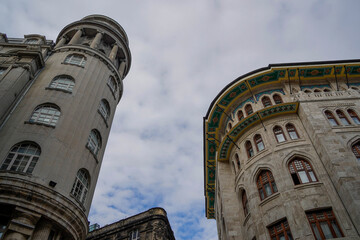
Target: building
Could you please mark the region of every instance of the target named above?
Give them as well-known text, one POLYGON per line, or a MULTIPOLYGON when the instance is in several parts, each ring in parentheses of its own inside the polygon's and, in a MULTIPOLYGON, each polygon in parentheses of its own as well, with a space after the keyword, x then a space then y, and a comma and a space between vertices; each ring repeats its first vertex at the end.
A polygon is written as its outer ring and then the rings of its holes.
POLYGON ((123 80, 130 69, 131 61, 128 38, 123 28, 115 21, 105 16, 97 15, 90 15, 63 28, 57 37, 56 46, 42 35, 25 35, 23 39, 8 38, 5 34, 0 34, 0 181, 0 239, 73 240, 85 239, 88 229, 88 215, 109 133, 116 107, 121 98, 123 90, 123 80))
POLYGON ((246 240, 261 239, 327 239, 331 238, 352 239, 360 239, 360 75, 360 60, 277 64, 273 64, 241 76, 226 86, 212 102, 204 119, 204 159, 206 214, 208 219, 216 219, 219 239, 242 239, 246 240))
POLYGON ((103 227, 90 232, 86 239, 87 240, 141 240, 139 239, 148 240, 175 240, 175 238, 169 222, 167 218, 167 215, 165 210, 161 208, 153 208, 146 211, 138 214, 103 227))

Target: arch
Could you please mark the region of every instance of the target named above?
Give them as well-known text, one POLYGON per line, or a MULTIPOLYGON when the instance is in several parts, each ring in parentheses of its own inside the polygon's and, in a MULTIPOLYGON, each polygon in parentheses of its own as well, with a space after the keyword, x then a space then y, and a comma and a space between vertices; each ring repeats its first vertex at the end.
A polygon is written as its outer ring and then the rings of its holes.
POLYGON ((295 127, 294 124, 290 123, 286 124, 286 129, 291 139, 294 140, 299 139, 299 136, 295 127))
POLYGON ((272 103, 269 97, 268 96, 264 96, 262 99, 262 103, 264 107, 267 107, 272 106, 272 103))
POLYGON ((350 123, 346 116, 345 116, 344 112, 338 109, 337 111, 336 109, 336 114, 337 114, 342 124, 346 126, 351 124, 350 123))
POLYGON ((286 138, 283 131, 282 127, 281 127, 277 125, 277 126, 274 127, 273 130, 275 137, 278 143, 285 142, 286 140, 286 138))
POLYGON ((67 55, 64 61, 64 63, 71 64, 71 65, 75 65, 79 66, 84 67, 84 66, 86 62, 86 57, 84 55, 76 54, 69 54, 71 55, 67 55))
POLYGON ((45 103, 47 104, 42 104, 36 107, 33 112, 29 120, 30 123, 37 123, 50 126, 56 126, 57 122, 59 119, 61 113, 60 109, 57 105, 50 103, 45 103))
POLYGON ((54 77, 50 83, 49 88, 54 89, 61 89, 67 91, 72 92, 74 85, 75 87, 75 82, 74 78, 68 75, 59 75, 55 77, 54 77))
POLYGON ((326 88, 322 91, 326 92, 330 92, 332 91, 328 88, 326 88))
POLYGON ((258 175, 257 177, 257 181, 256 181, 259 194, 261 200, 263 200, 268 197, 277 192, 278 191, 277 188, 274 178, 271 171, 267 170, 262 170, 258 175))
POLYGON ((86 199, 87 193, 89 189, 90 183, 90 176, 89 172, 85 169, 83 168, 79 170, 78 171, 76 175, 74 183, 72 188, 71 193, 75 198, 83 204, 84 204, 86 199))
POLYGON ((352 109, 347 109, 347 111, 350 117, 353 121, 354 123, 359 125, 360 124, 360 120, 356 112, 352 109))
POLYGON ((252 114, 253 112, 253 110, 251 104, 247 104, 245 107, 245 111, 247 115, 248 116, 252 114))
POLYGON ((244 115, 242 110, 239 110, 237 113, 238 120, 240 121, 240 120, 244 119, 244 115))
POLYGON ((41 152, 41 148, 37 143, 29 141, 24 141, 14 145, 10 150, 6 158, 1 165, 0 170, 10 171, 14 171, 19 172, 31 174, 40 156, 41 152))
POLYGON ((248 140, 247 142, 246 140, 245 147, 247 154, 248 158, 250 158, 254 156, 254 153, 252 145, 250 141, 248 140))
POLYGON ((360 160, 360 140, 358 140, 352 144, 351 147, 352 151, 354 155, 357 159, 359 162, 360 160))
POLYGON ((339 124, 337 120, 335 118, 333 114, 330 110, 327 110, 323 113, 325 113, 325 115, 329 122, 331 126, 338 126, 339 124))
POLYGON ((289 161, 288 166, 291 176, 295 185, 303 184, 313 182, 317 182, 318 180, 310 163, 306 160, 302 158, 296 157, 293 158, 293 159, 289 161))
POLYGON ((319 89, 314 89, 314 93, 320 93, 322 91, 319 89))
POLYGON ((101 136, 98 130, 94 129, 92 129, 89 135, 87 145, 88 149, 94 154, 97 155, 101 147, 102 143, 102 141, 101 136))
POLYGON ((99 112, 102 117, 107 121, 110 115, 110 107, 109 103, 106 99, 102 99, 100 102, 99 107, 99 112))
POLYGON ((305 89, 304 92, 307 93, 312 93, 312 91, 308 89, 305 89))
POLYGON ((283 101, 280 95, 276 94, 273 95, 273 99, 275 103, 275 104, 279 104, 283 103, 283 101))
POLYGON ((254 140, 257 151, 259 152, 265 149, 265 148, 262 138, 260 134, 257 134, 254 136, 254 140))

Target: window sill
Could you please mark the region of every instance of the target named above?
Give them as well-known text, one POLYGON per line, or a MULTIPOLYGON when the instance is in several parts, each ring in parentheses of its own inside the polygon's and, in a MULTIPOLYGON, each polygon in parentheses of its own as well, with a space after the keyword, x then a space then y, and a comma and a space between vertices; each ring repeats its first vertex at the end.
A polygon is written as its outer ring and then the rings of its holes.
POLYGON ((61 62, 61 64, 68 65, 70 65, 83 68, 85 67, 80 65, 69 63, 61 62))
POLYGON ((245 218, 244 221, 243 225, 244 227, 247 223, 249 219, 251 214, 249 213, 248 213, 245 218))
POLYGON ((57 127, 49 124, 48 124, 36 122, 24 121, 24 124, 31 124, 43 126, 54 128, 57 127))
POLYGON ((72 91, 67 90, 58 88, 46 87, 44 88, 47 90, 51 90, 60 91, 66 93, 72 94, 72 91))
POLYGON ((93 156, 97 164, 99 163, 98 160, 97 155, 93 152, 91 148, 88 147, 88 144, 86 144, 86 147, 93 156))
POLYGON ((324 184, 321 182, 311 182, 309 183, 299 184, 294 186, 294 189, 302 189, 314 187, 319 187, 324 184))
POLYGON ((274 199, 279 197, 280 195, 280 193, 278 192, 276 193, 275 193, 267 197, 260 202, 259 206, 262 206, 266 204, 274 199))

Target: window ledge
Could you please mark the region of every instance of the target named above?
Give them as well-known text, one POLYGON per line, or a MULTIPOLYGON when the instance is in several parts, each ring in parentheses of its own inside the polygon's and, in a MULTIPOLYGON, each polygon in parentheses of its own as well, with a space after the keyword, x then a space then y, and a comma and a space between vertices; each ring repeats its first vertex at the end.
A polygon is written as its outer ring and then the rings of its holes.
POLYGON ((80 65, 70 63, 62 62, 61 63, 61 64, 70 65, 83 68, 85 67, 80 65))
POLYGON ((86 144, 86 147, 93 156, 97 164, 98 163, 99 163, 97 156, 92 150, 92 148, 91 150, 88 146, 88 144, 86 144))
POLYGON ((262 206, 276 198, 277 198, 281 195, 280 194, 278 191, 277 193, 275 193, 267 197, 260 202, 259 206, 262 206))
POLYGON ((86 211, 86 207, 85 209, 84 204, 79 201, 78 198, 76 198, 70 191, 70 194, 69 194, 79 205, 84 212, 86 211))
POLYGON ((324 184, 321 182, 309 182, 311 183, 299 184, 294 186, 294 189, 302 189, 314 187, 319 187, 324 184))
POLYGON ((51 90, 60 91, 66 93, 72 94, 72 91, 67 90, 58 88, 46 87, 44 88, 47 90, 51 90))
POLYGON ((244 221, 243 226, 245 226, 250 218, 250 215, 252 214, 248 213, 245 218, 244 221))
POLYGON ((43 126, 54 128, 57 127, 49 124, 48 124, 36 122, 26 121, 24 121, 24 124, 33 124, 43 126))

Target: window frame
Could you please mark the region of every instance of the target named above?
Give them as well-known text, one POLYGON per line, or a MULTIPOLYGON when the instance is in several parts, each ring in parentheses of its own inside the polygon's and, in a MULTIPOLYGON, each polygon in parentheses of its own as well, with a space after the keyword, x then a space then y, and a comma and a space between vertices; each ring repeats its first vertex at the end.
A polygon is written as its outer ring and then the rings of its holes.
POLYGON ((306 216, 308 220, 311 230, 312 228, 313 235, 315 239, 319 239, 318 237, 320 237, 320 239, 328 239, 325 235, 323 231, 323 229, 320 224, 322 222, 326 222, 332 236, 331 238, 339 238, 344 237, 343 231, 342 230, 340 226, 332 209, 330 208, 326 208, 328 209, 324 209, 309 211, 306 212, 306 216), (334 226, 333 224, 334 222, 341 236, 337 236, 336 230, 334 230, 334 226), (321 213, 324 217, 320 217, 321 219, 318 217, 321 213), (316 227, 317 233, 315 233, 314 228, 315 227, 316 227))
POLYGON ((281 126, 276 125, 273 129, 273 132, 277 141, 277 143, 282 143, 287 141, 286 137, 283 130, 281 126), (278 136, 282 136, 284 138, 282 139, 284 140, 280 141, 278 136))
POLYGON ((264 150, 265 149, 265 145, 260 134, 256 134, 254 137, 254 141, 256 148, 257 152, 260 152, 264 150), (260 149, 259 145, 262 146, 262 149, 260 149))
POLYGON ((245 147, 248 158, 250 158, 254 156, 255 155, 252 145, 251 141, 247 140, 245 143, 245 147))
POLYGON ((59 76, 55 76, 51 81, 47 89, 65 91, 63 92, 71 93, 75 85, 75 79, 68 75, 57 75, 59 76), (67 79, 67 83, 66 81, 67 79))
POLYGON ((294 183, 294 185, 300 185, 304 184, 317 182, 319 181, 312 166, 310 162, 302 158, 297 157, 288 162, 288 166, 289 172, 294 183), (308 178, 307 179, 307 182, 303 182, 304 177, 308 178))
POLYGON ((135 229, 131 231, 129 235, 129 240, 139 240, 140 238, 140 236, 139 229, 135 229))
POLYGON ((360 140, 357 141, 353 144, 351 145, 351 149, 355 157, 359 162, 360 160, 360 140))
POLYGON ((84 67, 86 63, 86 57, 84 55, 78 54, 70 54, 66 56, 63 63, 72 65, 82 67, 84 67), (77 58, 79 59, 76 59, 77 58))
POLYGON ((273 105, 270 98, 267 96, 263 96, 261 100, 264 108, 269 107, 273 105))
POLYGON ((46 103, 44 104, 38 105, 33 111, 28 121, 28 123, 44 125, 45 126, 55 127, 57 124, 59 120, 61 115, 61 111, 59 107, 57 105, 50 103, 46 103), (53 113, 49 115, 49 111, 53 111, 53 113), (44 121, 47 119, 49 121, 44 121))
POLYGON ((252 104, 247 104, 244 109, 247 115, 248 116, 252 114, 253 114, 253 109, 251 105, 252 104))
POLYGON ((332 111, 329 110, 325 110, 324 112, 325 116, 329 123, 331 127, 334 127, 339 126, 339 122, 338 121, 335 117, 332 111))
POLYGON ((286 218, 283 219, 272 224, 268 226, 267 227, 270 237, 271 240, 278 239, 283 235, 285 238, 285 240, 293 240, 293 238, 291 232, 290 227, 286 218))
POLYGON ((283 102, 283 101, 280 95, 279 94, 275 94, 274 93, 273 98, 275 105, 280 104, 284 103, 283 102))
POLYGON ((300 138, 298 133, 294 124, 290 123, 287 123, 285 127, 289 136, 291 140, 296 140, 300 138), (293 133, 295 133, 296 137, 297 138, 293 138, 292 132, 293 133))
POLYGON ((259 174, 257 178, 257 182, 256 183, 259 194, 261 201, 265 199, 278 192, 278 191, 275 180, 270 170, 262 170, 259 174), (266 187, 266 184, 269 184, 270 189, 266 187), (270 190, 270 194, 269 192, 268 194, 266 190, 270 190), (265 176, 266 174, 266 178, 265 176))
POLYGON ((76 175, 75 179, 71 192, 72 196, 76 199, 82 204, 84 205, 86 200, 87 194, 89 190, 90 186, 90 175, 88 171, 85 169, 83 168, 78 170, 76 175), (86 182, 85 182, 79 177, 79 173, 80 174, 85 178, 86 182))
POLYGON ((338 109, 335 111, 337 115, 340 120, 340 121, 343 126, 347 126, 351 125, 350 121, 349 120, 346 116, 344 112, 342 110, 338 109))
POLYGON ((90 132, 87 142, 86 146, 90 151, 90 152, 96 156, 99 152, 102 146, 102 139, 99 131, 95 129, 92 129, 90 132), (96 140, 98 141, 95 141, 96 140))
POLYGON ((29 38, 25 40, 24 43, 26 44, 35 45, 40 43, 39 40, 40 39, 34 38, 29 38))
POLYGON ((105 99, 101 99, 99 106, 98 111, 105 121, 107 122, 110 117, 111 111, 109 102, 105 99))
POLYGON ((356 125, 360 125, 360 119, 355 111, 356 110, 351 109, 347 109, 347 112, 350 117, 352 120, 356 125))
POLYGON ((1 170, 6 171, 17 172, 27 174, 32 174, 33 171, 39 159, 41 154, 41 150, 40 146, 36 143, 34 142, 24 141, 16 144, 11 147, 10 150, 3 161, 0 168, 1 170), (35 153, 30 153, 26 152, 30 150, 33 152, 35 151, 35 153), (15 163, 17 164, 13 170, 13 168, 15 163), (23 165, 24 161, 25 162, 25 166, 23 165), (21 150, 21 149, 25 149, 26 150, 21 150), (22 169, 18 169, 22 167, 22 169), (24 160, 25 157, 25 161, 24 160))
POLYGON ((242 201, 242 204, 245 218, 250 212, 250 210, 248 201, 246 193, 245 189, 244 191, 243 189, 241 197, 242 201))
POLYGON ((240 121, 245 118, 244 114, 242 110, 239 110, 237 113, 238 120, 240 121))
POLYGON ((238 168, 238 172, 241 168, 241 164, 239 156, 236 152, 235 154, 235 160, 238 168))

